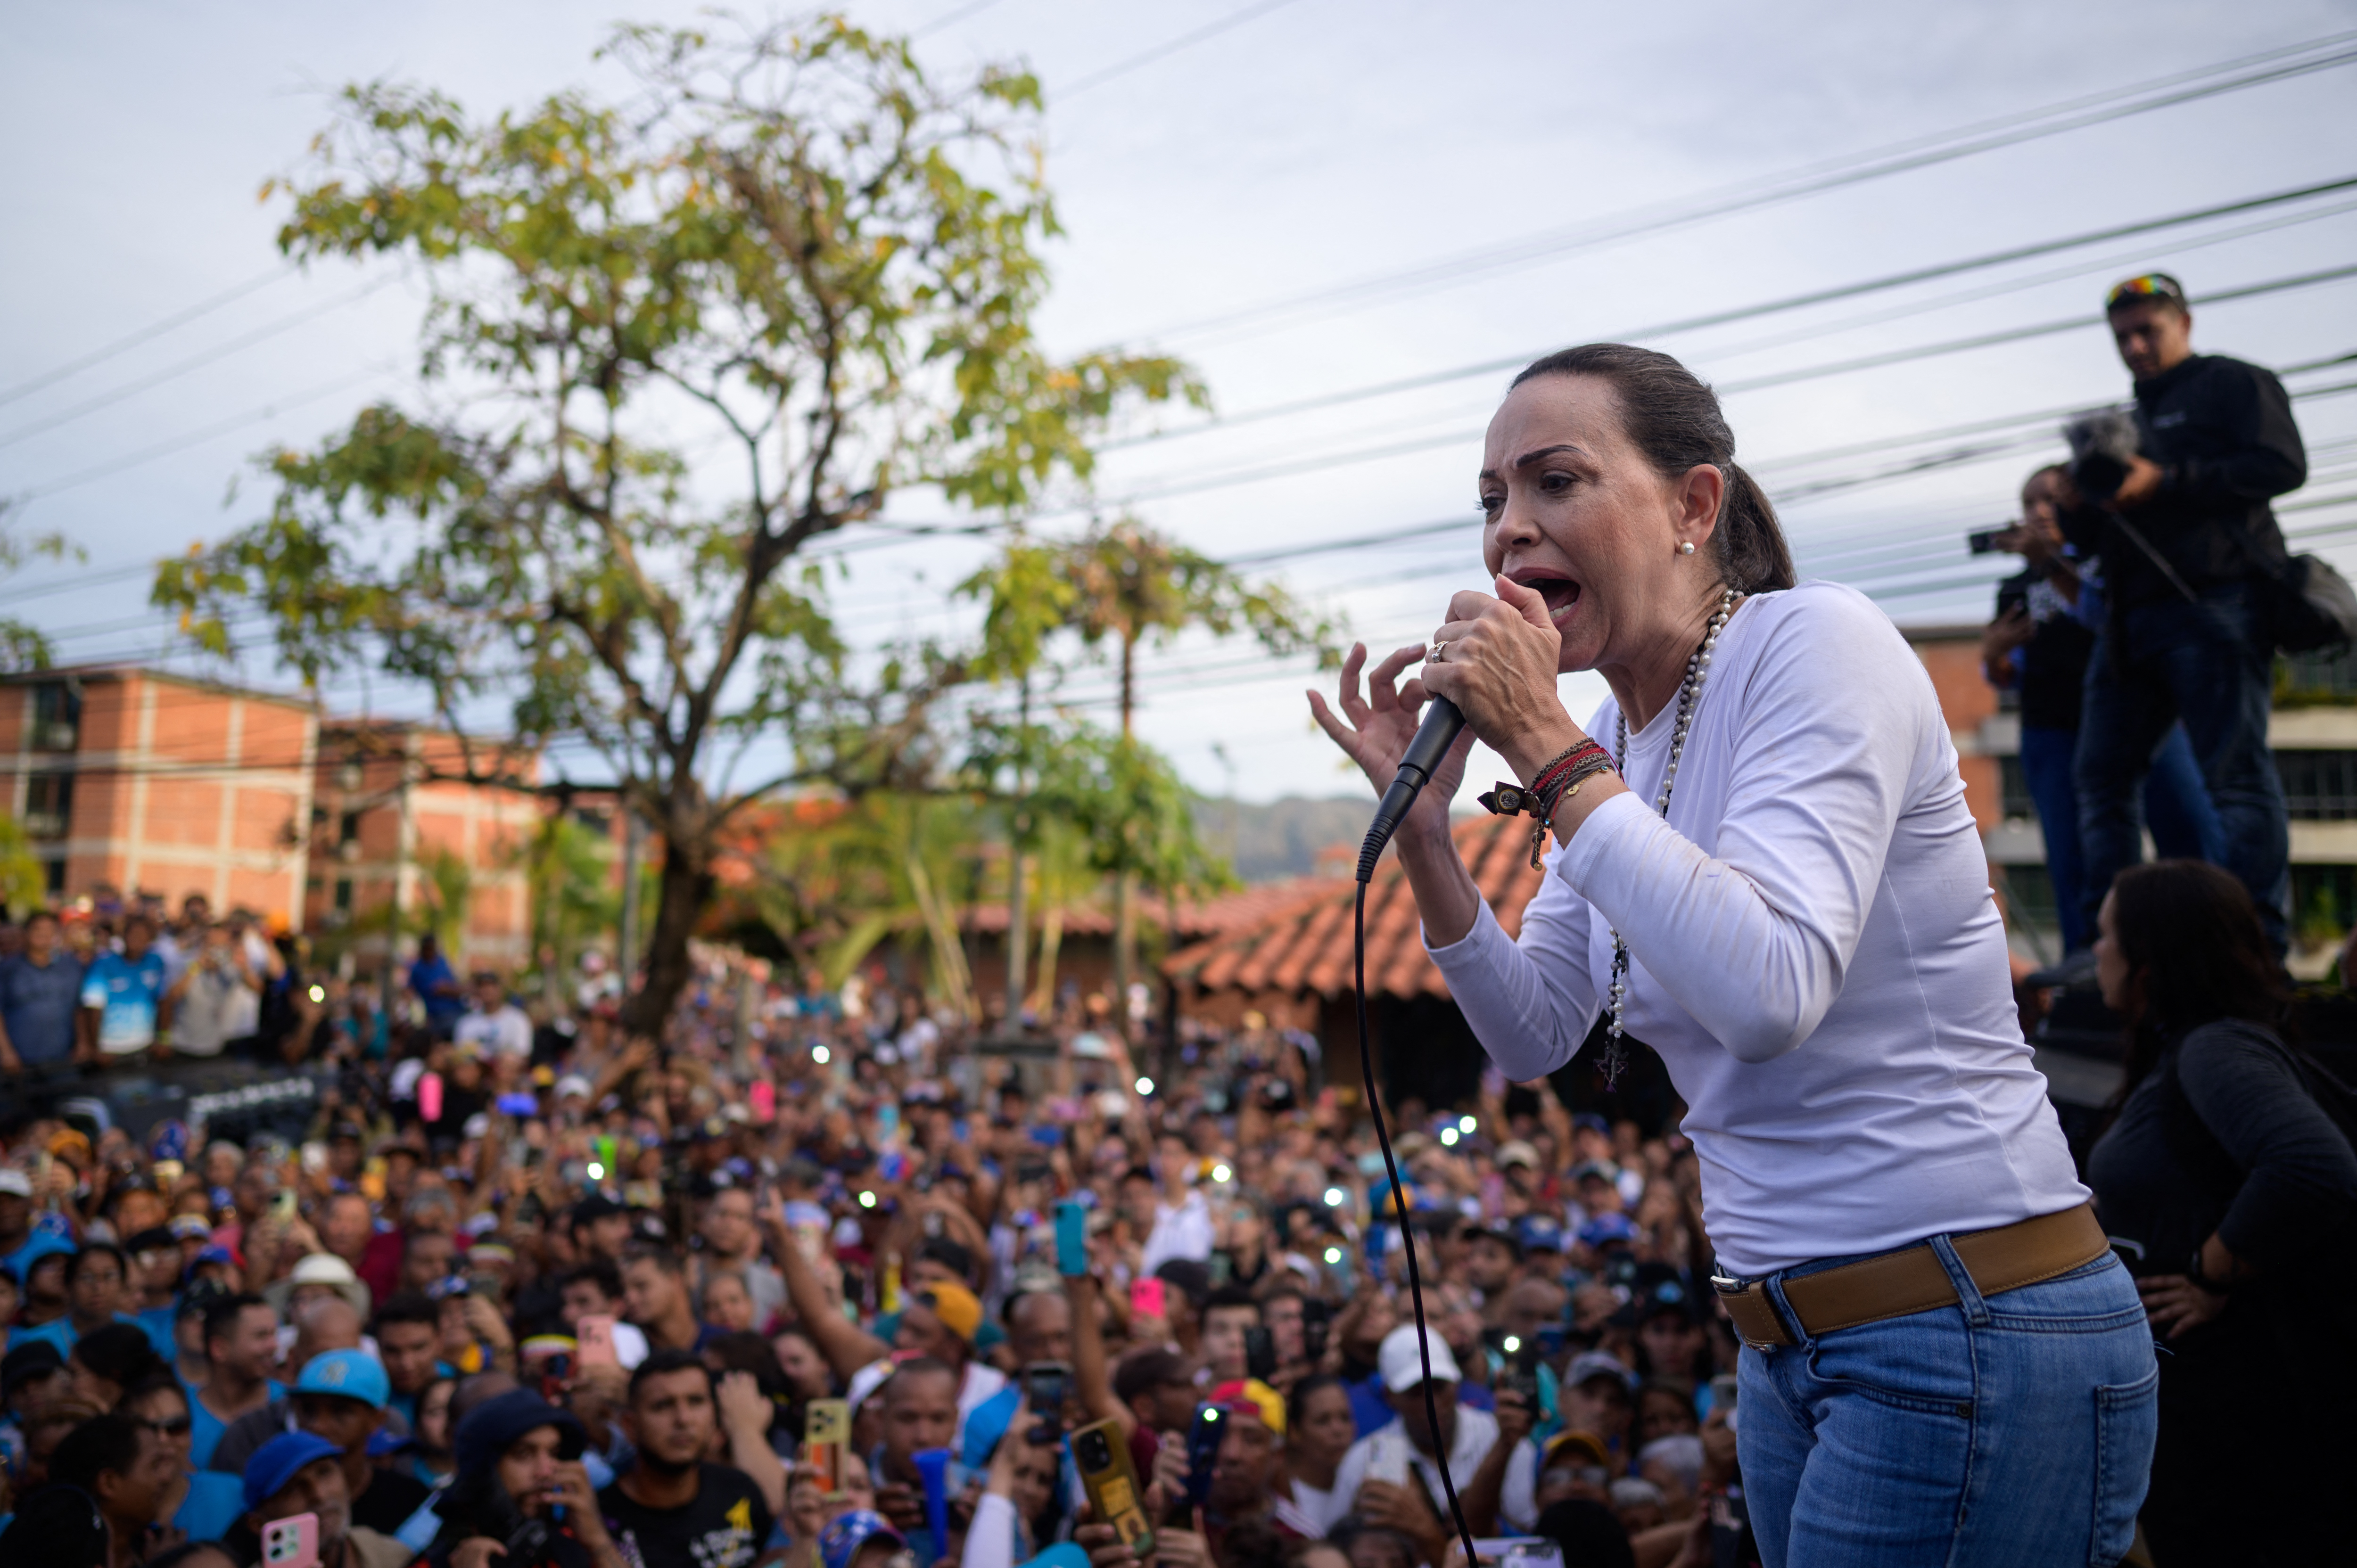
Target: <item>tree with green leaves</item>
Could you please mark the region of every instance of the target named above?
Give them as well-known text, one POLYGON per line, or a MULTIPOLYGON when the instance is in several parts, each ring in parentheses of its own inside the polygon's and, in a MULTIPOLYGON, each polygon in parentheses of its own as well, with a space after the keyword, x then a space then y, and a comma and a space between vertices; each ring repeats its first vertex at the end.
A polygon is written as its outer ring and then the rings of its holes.
POLYGON ((615 860, 608 838, 561 809, 548 813, 517 849, 516 859, 526 876, 533 961, 539 969, 543 994, 554 1004, 564 978, 572 973, 579 957, 597 937, 615 929, 619 914, 620 894, 615 884, 615 860))
MULTIPOLYGON (((23 536, 12 525, 8 515, 20 504, 0 498, 0 574, 14 573, 34 559, 86 561, 86 552, 57 532, 23 536)), ((48 669, 54 663, 55 650, 47 636, 37 628, 12 616, 0 616, 0 673, 14 673, 48 669)))
POLYGON ((993 563, 957 585, 957 596, 985 602, 980 646, 967 663, 974 679, 1017 687, 1017 713, 1011 725, 985 719, 975 725, 976 743, 967 767, 987 784, 1003 774, 1008 780, 1008 922, 1005 996, 1006 1027, 1017 1029, 1024 1008, 1026 972, 1028 966, 1028 861, 1040 836, 1028 792, 1048 759, 1052 736, 1033 720, 1034 686, 1050 638, 1071 623, 1079 596, 1056 548, 1018 535, 993 563))
MULTIPOLYGON (((1127 991, 1136 965, 1136 896, 1141 876, 1173 875, 1200 854, 1184 794, 1168 763, 1135 740, 1137 655, 1142 644, 1167 647, 1188 628, 1202 628, 1216 636, 1249 635, 1275 656, 1317 650, 1323 669, 1338 660, 1334 624, 1309 612, 1277 585, 1254 582, 1215 559, 1178 544, 1138 521, 1125 517, 1109 524, 1096 523, 1061 553, 1060 572, 1071 589, 1071 625, 1087 649, 1111 652, 1117 669, 1119 732, 1111 747, 1086 731, 1075 736, 1074 777, 1120 788, 1100 798, 1092 819, 1103 837, 1099 853, 1115 877, 1115 1007, 1126 1028, 1127 991)), ((1181 884, 1148 881, 1168 893, 1181 884)))
POLYGON ((43 906, 48 897, 46 868, 34 853, 33 844, 21 822, 11 814, 0 811, 0 905, 12 919, 21 920, 33 909, 43 906))
MULTIPOLYGON (((1014 516, 1059 472, 1086 479, 1093 435, 1124 405, 1202 393, 1178 361, 1103 353, 1055 360, 1031 327, 1048 282, 1039 247, 1058 228, 1041 167, 1037 81, 998 66, 946 85, 928 77, 905 42, 824 15, 771 25, 619 28, 604 52, 632 79, 627 98, 601 102, 578 91, 481 121, 439 92, 380 82, 348 88, 307 167, 269 188, 293 204, 279 243, 299 262, 405 258, 431 288, 419 368, 432 403, 371 407, 315 449, 272 454, 270 513, 213 548, 160 568, 154 594, 205 648, 228 654, 235 613, 264 608, 278 658, 309 682, 371 664, 427 691, 442 721, 463 735, 475 703, 505 701, 519 742, 586 746, 662 843, 659 891, 626 1029, 652 1036, 689 977, 688 936, 712 889, 719 836, 748 802, 796 784, 890 785, 933 766, 924 737, 931 700, 956 673, 930 650, 860 648, 831 617, 811 547, 848 525, 876 520, 896 489, 928 484, 954 504, 1014 516)), ((467 776, 524 782, 468 760, 467 776)))

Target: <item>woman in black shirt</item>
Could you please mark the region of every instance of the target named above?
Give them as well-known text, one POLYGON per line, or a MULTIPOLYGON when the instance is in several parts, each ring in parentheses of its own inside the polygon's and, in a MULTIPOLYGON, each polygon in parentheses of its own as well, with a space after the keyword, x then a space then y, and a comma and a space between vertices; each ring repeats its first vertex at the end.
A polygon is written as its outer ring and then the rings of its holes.
POLYGON ((2111 1124, 2090 1155, 2087 1173, 2105 1230, 2129 1259, 2161 1343, 2160 1433, 2143 1520, 2158 1563, 2309 1562, 2339 1533, 2337 1492, 2357 1451, 2346 1400, 2357 1384, 2349 1341, 2348 1246, 2357 1208, 2357 1153, 2308 1086, 2312 1069, 2281 1036, 2289 993, 2246 890, 2230 873, 2201 862, 2168 861, 2124 869, 2101 908, 2095 951, 2104 1000, 2129 1022, 2126 1072, 2111 1124))

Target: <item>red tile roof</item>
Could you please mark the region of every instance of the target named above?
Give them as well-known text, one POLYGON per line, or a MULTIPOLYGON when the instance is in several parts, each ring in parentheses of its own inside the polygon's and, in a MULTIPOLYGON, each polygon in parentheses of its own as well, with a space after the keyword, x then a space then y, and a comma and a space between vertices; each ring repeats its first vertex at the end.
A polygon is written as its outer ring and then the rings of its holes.
MULTIPOLYGON (((1347 991, 1352 983, 1352 883, 1322 880, 1270 910, 1252 925, 1193 944, 1171 955, 1162 967, 1173 980, 1190 981, 1199 993, 1232 989, 1250 993, 1309 992, 1331 998, 1347 991)), ((1366 922, 1369 994, 1447 996, 1448 987, 1424 950, 1414 900, 1395 855, 1387 852, 1369 889, 1366 922)), ((1530 868, 1528 820, 1486 816, 1461 821, 1452 831, 1459 852, 1509 936, 1517 934, 1523 908, 1539 886, 1542 874, 1530 868)))
MULTIPOLYGON (((1304 876, 1274 883, 1251 886, 1200 902, 1180 901, 1178 911, 1178 931, 1182 941, 1210 939, 1257 925, 1270 914, 1294 906, 1308 894, 1331 892, 1339 884, 1333 876, 1304 876)), ((1111 908, 1092 900, 1066 904, 1061 929, 1064 936, 1109 936, 1114 928, 1111 908)), ((967 907, 960 915, 962 928, 972 932, 1003 935, 1008 924, 1006 900, 994 899, 967 907)), ((1169 906, 1157 895, 1144 894, 1136 907, 1141 924, 1161 927, 1169 918, 1169 906)), ((1029 919, 1037 923, 1042 912, 1036 906, 1028 912, 1029 919)))

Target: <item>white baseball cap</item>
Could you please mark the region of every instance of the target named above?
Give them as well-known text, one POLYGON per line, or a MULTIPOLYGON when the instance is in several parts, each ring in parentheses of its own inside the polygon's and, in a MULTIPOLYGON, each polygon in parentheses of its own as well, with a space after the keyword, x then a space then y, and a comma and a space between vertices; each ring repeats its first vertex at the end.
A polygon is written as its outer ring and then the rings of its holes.
POLYGON ((27 1173, 18 1167, 0 1167, 0 1192, 27 1197, 32 1197, 32 1186, 27 1173))
MULTIPOLYGON (((1415 1389, 1426 1380, 1416 1326, 1412 1322, 1396 1326, 1384 1337, 1379 1348, 1379 1368, 1383 1386, 1392 1392, 1404 1393, 1415 1389)), ((1434 1332, 1427 1339, 1432 1380, 1454 1384, 1461 1380, 1461 1372, 1446 1341, 1434 1332)))

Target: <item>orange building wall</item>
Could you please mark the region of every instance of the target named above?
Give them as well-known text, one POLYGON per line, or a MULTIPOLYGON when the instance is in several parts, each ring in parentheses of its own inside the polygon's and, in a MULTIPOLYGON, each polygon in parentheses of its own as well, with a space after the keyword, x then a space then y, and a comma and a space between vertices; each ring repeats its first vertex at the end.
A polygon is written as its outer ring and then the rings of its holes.
POLYGON ((1981 668, 1977 628, 1968 635, 1950 631, 1910 633, 1915 650, 1931 676, 1946 722, 1958 742, 1961 772, 1976 825, 1985 832, 1998 825, 2002 815, 2001 766, 1996 757, 1978 754, 1975 738, 1983 725, 1998 713, 1998 693, 1987 682, 1981 668))
POLYGON ((27 744, 38 686, 60 677, 21 678, 0 687, 0 800, 20 814, 26 808, 28 779, 40 774, 72 773, 71 817, 64 839, 38 846, 45 860, 63 855, 65 895, 73 897, 104 883, 126 893, 157 892, 175 905, 190 893, 202 894, 218 908, 243 908, 292 921, 299 919, 316 714, 301 703, 135 670, 78 672, 82 709, 70 751, 35 750, 27 744))
MULTIPOLYGON (((361 927, 351 950, 360 967, 373 969, 383 960, 383 914, 396 895, 412 925, 432 900, 431 865, 439 853, 455 855, 469 868, 470 890, 459 950, 448 955, 458 969, 489 968, 511 973, 530 960, 530 908, 521 854, 544 808, 537 796, 522 789, 472 785, 430 776, 463 770, 468 757, 453 736, 404 725, 330 725, 320 741, 307 903, 310 921, 319 929, 334 929, 351 919, 361 927)), ((537 781, 538 759, 507 757, 503 765, 523 783, 537 781)), ((414 939, 404 937, 398 952, 404 959, 414 951, 414 939)), ((477 766, 490 761, 478 750, 477 766)))

